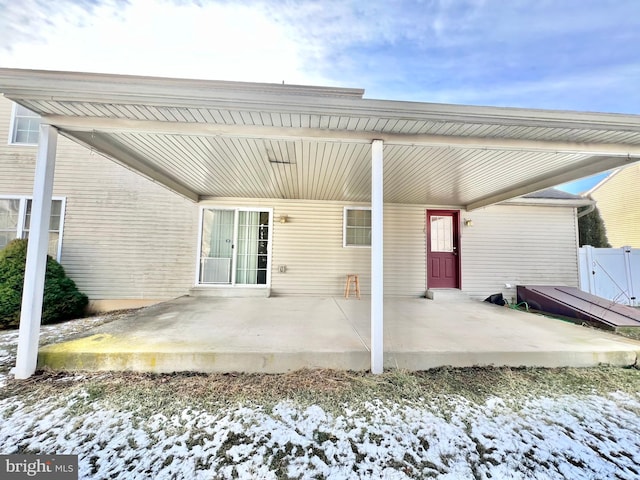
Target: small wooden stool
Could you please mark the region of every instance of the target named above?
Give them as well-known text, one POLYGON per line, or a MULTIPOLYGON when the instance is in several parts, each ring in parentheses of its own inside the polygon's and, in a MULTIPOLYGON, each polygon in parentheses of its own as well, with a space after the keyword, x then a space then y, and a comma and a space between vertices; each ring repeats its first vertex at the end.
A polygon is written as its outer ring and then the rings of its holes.
POLYGON ((349 298, 351 292, 351 288, 352 282, 355 289, 355 294, 358 300, 360 298, 360 294, 359 279, 358 274, 347 274, 346 284, 345 289, 345 298, 349 298))

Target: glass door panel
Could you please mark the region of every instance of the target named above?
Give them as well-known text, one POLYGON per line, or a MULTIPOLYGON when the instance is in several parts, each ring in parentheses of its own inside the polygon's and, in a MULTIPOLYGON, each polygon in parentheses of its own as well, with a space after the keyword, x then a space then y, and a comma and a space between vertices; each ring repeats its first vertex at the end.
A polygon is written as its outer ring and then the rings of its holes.
POLYGON ((200 283, 230 284, 232 280, 231 276, 233 259, 235 212, 231 210, 207 210, 203 211, 201 255, 200 276, 200 283))
POLYGON ((238 231, 236 271, 236 276, 235 280, 236 284, 267 284, 268 248, 269 212, 249 211, 238 211, 238 231))

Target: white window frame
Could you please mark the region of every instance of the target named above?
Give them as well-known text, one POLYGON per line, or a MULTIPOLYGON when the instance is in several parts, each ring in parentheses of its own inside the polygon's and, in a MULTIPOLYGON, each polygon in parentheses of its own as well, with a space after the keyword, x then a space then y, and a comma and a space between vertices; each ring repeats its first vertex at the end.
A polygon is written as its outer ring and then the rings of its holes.
POLYGON ((370 249, 372 245, 352 245, 347 243, 347 212, 350 210, 367 210, 371 211, 371 207, 361 206, 345 206, 343 209, 343 248, 366 248, 370 249))
MULTIPOLYGON (((20 201, 18 213, 18 223, 17 227, 16 238, 25 238, 25 227, 27 207, 27 201, 29 200, 33 201, 32 196, 18 195, 0 195, 0 200, 18 200, 20 201)), ((61 201, 60 222, 58 233, 58 243, 56 253, 56 261, 60 262, 61 258, 65 219, 66 205, 66 197, 54 196, 52 200, 57 201, 61 201)))
MULTIPOLYGON (((8 144, 18 146, 28 146, 30 147, 39 145, 36 143, 24 143, 15 141, 16 137, 16 132, 15 130, 17 126, 16 118, 17 114, 17 109, 18 105, 14 102, 13 104, 11 117, 10 126, 8 134, 8 144)), ((34 112, 33 112, 36 116, 41 117, 34 112)))
POLYGON ((274 209, 271 207, 243 207, 219 205, 205 205, 200 206, 196 256, 195 275, 195 286, 200 287, 216 289, 233 288, 233 289, 252 288, 271 288, 273 233, 273 213, 274 209), (236 271, 237 249, 234 249, 232 264, 232 280, 230 284, 222 284, 200 283, 200 275, 202 248, 202 233, 204 217, 204 211, 213 209, 226 210, 234 211, 234 239, 237 239, 238 223, 238 211, 259 212, 268 212, 269 216, 267 254, 266 284, 235 284, 236 271))

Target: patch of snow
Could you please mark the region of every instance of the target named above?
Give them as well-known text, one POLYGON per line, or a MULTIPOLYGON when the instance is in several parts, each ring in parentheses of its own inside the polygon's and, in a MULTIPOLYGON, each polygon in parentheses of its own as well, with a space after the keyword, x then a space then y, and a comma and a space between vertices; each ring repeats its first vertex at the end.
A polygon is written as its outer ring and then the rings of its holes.
MULTIPOLYGON (((490 398, 478 405, 459 395, 440 396, 437 402, 393 402, 380 400, 344 405, 337 412, 329 413, 317 405, 302 407, 290 401, 280 402, 267 411, 261 405, 243 405, 197 410, 186 405, 177 413, 168 409, 146 414, 133 408, 122 412, 101 399, 96 400, 83 388, 76 388, 71 396, 59 395, 38 401, 11 396, 0 401, 0 453, 79 454, 79 478, 145 478, 168 479, 249 478, 274 479, 282 477, 348 479, 401 479, 434 477, 442 479, 479 478, 540 479, 599 478, 640 479, 640 394, 613 392, 607 395, 568 395, 549 398, 490 398)), ((8 366, 14 362, 17 332, 0 333, 0 387, 7 382, 8 366)), ((66 335, 78 328, 62 324, 43 327, 43 339, 66 335)), ((82 375, 70 375, 53 381, 82 382, 82 375)))
POLYGON ((78 395, 66 402, 40 401, 30 405, 11 397, 0 402, 0 443, 5 454, 17 452, 74 453, 80 456, 80 478, 120 476, 163 478, 278 478, 285 476, 304 478, 378 478, 403 479, 435 476, 446 479, 472 478, 556 479, 569 478, 607 478, 636 479, 640 474, 640 397, 617 393, 607 396, 571 396, 528 400, 517 408, 509 407, 502 399, 494 398, 481 405, 473 405, 463 398, 450 397, 450 409, 446 418, 434 406, 388 404, 384 402, 369 402, 357 408, 346 406, 340 414, 334 416, 317 406, 301 408, 290 402, 280 402, 268 414, 260 407, 241 406, 205 411, 186 409, 175 415, 159 413, 146 417, 140 413, 115 411, 98 401, 85 404, 86 398, 78 395))

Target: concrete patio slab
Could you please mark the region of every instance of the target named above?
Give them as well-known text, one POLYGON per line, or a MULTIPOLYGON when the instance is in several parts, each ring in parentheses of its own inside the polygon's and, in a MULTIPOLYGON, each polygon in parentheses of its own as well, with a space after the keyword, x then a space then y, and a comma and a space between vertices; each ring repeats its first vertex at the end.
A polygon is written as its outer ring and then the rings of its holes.
MULTIPOLYGON (((370 359, 370 304, 368 299, 274 297, 270 298, 234 298, 182 297, 172 301, 146 308, 87 332, 83 337, 40 348, 38 366, 60 370, 125 370, 159 372, 189 371, 212 372, 230 372, 234 371, 276 373, 303 368, 330 368, 368 371, 370 359)), ((385 303, 385 367, 418 370, 448 365, 461 367, 478 365, 555 367, 562 366, 591 366, 601 364, 634 365, 640 352, 640 342, 589 328, 472 300, 438 301, 414 298, 386 298, 385 303)))

